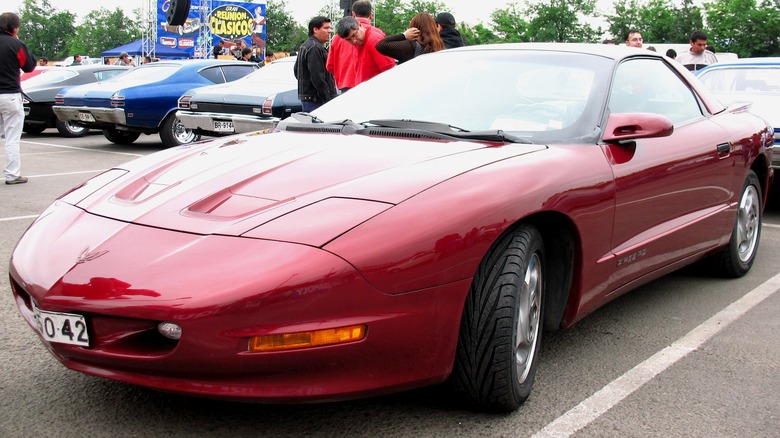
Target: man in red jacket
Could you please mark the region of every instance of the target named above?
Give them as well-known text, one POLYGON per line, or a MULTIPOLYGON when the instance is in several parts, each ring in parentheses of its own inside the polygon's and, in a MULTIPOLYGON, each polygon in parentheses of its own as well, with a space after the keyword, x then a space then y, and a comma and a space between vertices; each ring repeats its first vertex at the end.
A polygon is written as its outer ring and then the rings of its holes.
POLYGON ((382 40, 385 36, 384 32, 373 26, 368 27, 360 23, 355 17, 348 16, 341 19, 338 25, 338 35, 346 41, 357 47, 358 51, 355 78, 355 85, 367 80, 384 71, 388 70, 396 65, 395 60, 378 52, 376 48, 377 43, 382 40))
POLYGON ((20 175, 21 169, 19 150, 24 116, 21 91, 20 70, 27 72, 35 70, 36 62, 26 46, 17 36, 21 21, 19 16, 10 12, 0 13, 0 131, 5 139, 5 145, 6 165, 4 169, 5 183, 10 185, 27 183, 28 179, 20 175))
MULTIPOLYGON (((346 41, 338 35, 335 35, 331 41, 326 67, 334 76, 337 87, 341 93, 357 85, 356 76, 356 72, 358 53, 358 47, 346 41)), ((360 24, 367 29, 372 26, 371 21, 373 14, 371 3, 367 0, 359 0, 354 2, 351 9, 353 18, 354 16, 360 24)), ((382 34, 384 39, 384 32, 377 28, 374 29, 382 34)))

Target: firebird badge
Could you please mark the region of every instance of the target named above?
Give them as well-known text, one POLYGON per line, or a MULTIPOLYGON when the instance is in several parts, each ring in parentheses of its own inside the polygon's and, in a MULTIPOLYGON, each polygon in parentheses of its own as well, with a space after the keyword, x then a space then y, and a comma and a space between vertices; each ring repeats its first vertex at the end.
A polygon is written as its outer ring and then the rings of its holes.
POLYGON ((108 252, 107 250, 97 251, 90 251, 90 249, 87 245, 82 251, 77 258, 76 263, 79 264, 85 263, 85 262, 94 260, 108 252))

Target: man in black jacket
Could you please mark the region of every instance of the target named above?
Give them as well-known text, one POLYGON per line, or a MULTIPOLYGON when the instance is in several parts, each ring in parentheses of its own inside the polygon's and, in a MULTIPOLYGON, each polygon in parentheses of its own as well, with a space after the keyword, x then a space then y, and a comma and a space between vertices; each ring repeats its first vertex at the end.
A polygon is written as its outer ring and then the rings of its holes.
POLYGON ((4 169, 5 183, 10 185, 27 183, 27 178, 20 175, 21 169, 19 148, 24 118, 24 113, 21 94, 22 90, 19 71, 30 72, 35 69, 36 61, 26 46, 17 36, 21 21, 19 16, 10 12, 0 13, 0 131, 5 139, 5 147, 6 165, 4 169))
POLYGON ((439 33, 446 49, 465 46, 465 44, 460 33, 455 27, 456 23, 453 14, 446 12, 442 12, 437 15, 435 19, 438 26, 439 33))
POLYGON ((326 70, 326 64, 328 52, 324 44, 330 37, 332 30, 331 19, 322 16, 318 16, 311 19, 308 25, 309 38, 300 46, 294 68, 295 77, 298 81, 298 96, 301 101, 303 112, 310 112, 332 99, 336 96, 336 90, 335 81, 332 74, 326 70))

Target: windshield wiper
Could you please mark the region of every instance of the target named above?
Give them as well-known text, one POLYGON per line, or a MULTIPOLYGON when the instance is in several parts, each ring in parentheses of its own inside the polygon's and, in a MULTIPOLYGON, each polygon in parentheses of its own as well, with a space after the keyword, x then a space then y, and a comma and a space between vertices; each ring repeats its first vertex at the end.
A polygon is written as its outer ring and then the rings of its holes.
POLYGON ((464 128, 459 127, 443 123, 404 119, 382 119, 378 120, 370 120, 361 124, 369 124, 381 127, 404 129, 420 130, 448 136, 455 139, 466 140, 519 143, 531 144, 531 142, 526 138, 506 132, 502 130, 490 130, 470 131, 464 128))

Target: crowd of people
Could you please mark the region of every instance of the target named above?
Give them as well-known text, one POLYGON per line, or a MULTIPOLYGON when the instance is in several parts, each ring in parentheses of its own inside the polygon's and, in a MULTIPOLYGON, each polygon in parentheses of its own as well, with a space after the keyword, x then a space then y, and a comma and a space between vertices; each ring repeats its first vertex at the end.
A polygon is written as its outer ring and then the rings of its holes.
MULTIPOLYGON (((714 47, 708 44, 708 37, 704 32, 697 30, 692 33, 689 40, 690 44, 690 49, 679 54, 673 49, 668 49, 665 54, 668 57, 674 59, 691 71, 696 71, 708 65, 718 62, 714 47)), ((627 32, 625 40, 625 45, 630 47, 643 48, 644 41, 641 32, 635 29, 632 29, 627 32)), ((614 44, 613 40, 605 40, 603 44, 614 44)), ((655 51, 654 46, 648 46, 646 49, 655 51)))
POLYGON ((370 24, 374 13, 369 0, 358 0, 353 3, 350 15, 343 17, 336 26, 336 34, 330 39, 334 26, 329 18, 321 16, 313 17, 308 24, 308 39, 301 45, 294 67, 295 76, 298 81, 298 93, 304 112, 312 111, 338 95, 386 70, 420 55, 465 45, 462 37, 455 27, 456 23, 452 14, 443 11, 434 18, 430 13, 419 13, 413 17, 407 29, 402 33, 388 36, 382 30, 370 24), (325 43, 331 39, 329 49, 325 49, 325 43))

